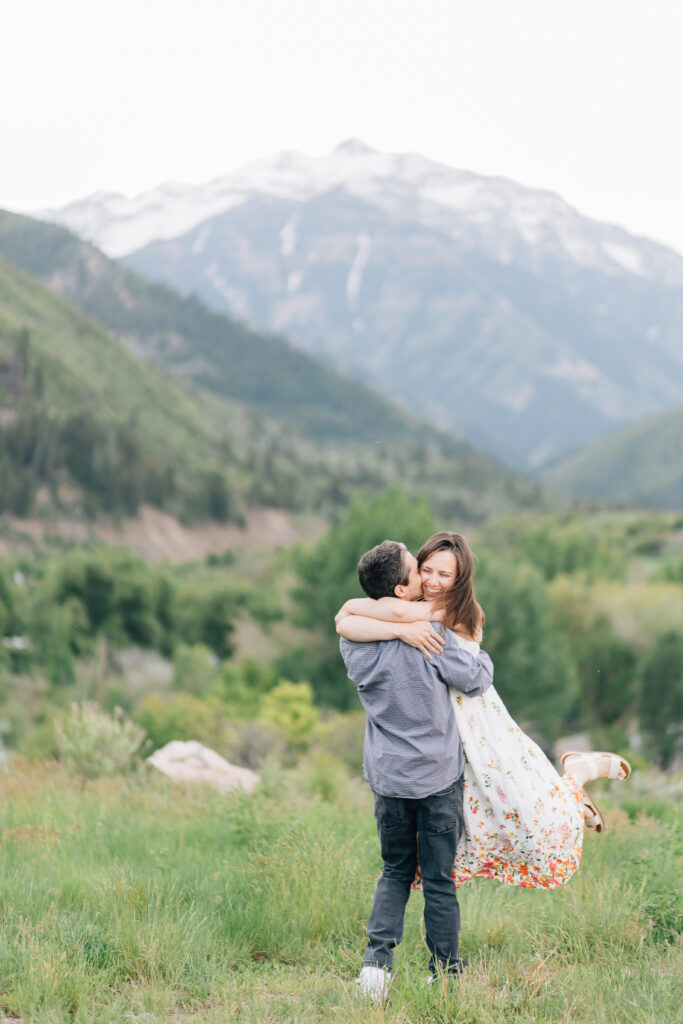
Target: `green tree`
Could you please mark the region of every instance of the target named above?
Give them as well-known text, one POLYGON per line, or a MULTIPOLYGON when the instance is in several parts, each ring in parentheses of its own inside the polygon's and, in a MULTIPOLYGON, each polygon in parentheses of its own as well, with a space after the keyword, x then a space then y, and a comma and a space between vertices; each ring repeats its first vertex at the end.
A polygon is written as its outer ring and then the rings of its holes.
POLYGON ((220 666, 220 696, 228 711, 230 718, 241 718, 246 719, 255 718, 258 713, 261 697, 276 685, 279 675, 273 666, 265 666, 250 658, 246 658, 238 665, 226 662, 220 666))
POLYGON ((261 717, 267 722, 275 726, 281 731, 292 750, 304 750, 310 742, 319 719, 319 714, 314 705, 312 688, 308 682, 295 683, 282 678, 273 690, 263 695, 261 699, 261 717))
POLYGON ((181 588, 176 604, 178 637, 183 639, 187 644, 202 644, 209 648, 221 659, 229 658, 233 652, 232 636, 239 603, 244 599, 242 589, 235 586, 234 582, 223 579, 214 580, 204 579, 199 582, 192 581, 181 588))
POLYGON ((547 584, 539 572, 528 565, 519 565, 483 555, 475 581, 476 594, 487 615, 483 647, 491 654, 495 669, 494 684, 511 713, 548 745, 559 734, 578 695, 578 682, 575 663, 565 636, 553 620, 549 604, 547 584))
POLYGON ((54 720, 54 730, 60 759, 84 781, 102 776, 119 775, 131 770, 140 756, 140 750, 146 734, 119 711, 109 716, 95 704, 84 702, 80 705, 73 703, 70 714, 54 720))
POLYGON ((173 659, 174 672, 173 677, 173 690, 189 693, 199 697, 205 696, 208 692, 220 685, 222 679, 216 657, 210 649, 201 644, 189 645, 181 643, 175 649, 173 659))
POLYGON ((74 682, 76 663, 73 641, 73 621, 68 607, 58 606, 52 612, 45 642, 44 660, 46 675, 53 686, 67 685, 74 682))
MULTIPOLYGON (((175 626, 174 588, 167 574, 147 566, 142 558, 125 549, 96 548, 75 551, 51 564, 43 590, 42 601, 48 611, 53 604, 63 605, 75 602, 84 609, 87 617, 87 631, 91 637, 104 632, 117 644, 133 643, 142 646, 160 647, 167 654, 175 626)), ((80 620, 76 626, 81 630, 80 620)))
POLYGON ((343 520, 332 527, 312 549, 297 549, 294 566, 298 579, 293 594, 299 609, 299 624, 319 630, 318 643, 306 652, 293 652, 279 663, 281 668, 287 663, 296 679, 304 672, 312 681, 315 694, 319 701, 342 709, 355 706, 356 694, 348 681, 339 650, 339 644, 333 617, 346 599, 362 594, 357 575, 358 561, 364 552, 386 539, 402 540, 414 554, 436 527, 432 514, 425 500, 410 498, 401 488, 393 488, 372 501, 355 500, 343 520), (296 665, 301 660, 305 665, 296 673, 296 665))
POLYGON ((148 735, 155 749, 163 746, 173 740, 187 741, 196 740, 215 748, 221 745, 224 725, 217 702, 206 702, 189 693, 176 693, 168 697, 162 697, 158 694, 152 693, 145 697, 134 717, 148 735))
POLYGON ((657 764, 664 769, 669 767, 683 747, 683 632, 671 631, 663 636, 650 653, 643 666, 639 707, 639 720, 646 747, 657 764))
POLYGON ((614 634, 608 620, 601 616, 582 639, 579 648, 575 651, 581 683, 582 701, 589 726, 598 725, 610 726, 627 719, 633 713, 637 692, 637 662, 636 653, 631 645, 614 634))
POLYGON ((652 581, 659 581, 677 583, 683 583, 683 558, 680 558, 662 567, 653 574, 652 581))

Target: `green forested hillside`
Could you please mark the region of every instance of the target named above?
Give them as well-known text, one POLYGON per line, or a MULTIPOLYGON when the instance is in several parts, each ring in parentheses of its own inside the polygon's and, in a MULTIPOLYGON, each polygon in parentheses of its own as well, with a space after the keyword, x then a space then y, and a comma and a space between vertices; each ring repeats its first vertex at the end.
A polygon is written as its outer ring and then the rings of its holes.
POLYGON ((598 441, 549 466, 540 476, 544 484, 577 495, 626 504, 677 509, 683 508, 683 407, 679 407, 639 422, 598 441))
POLYGON ((339 375, 279 337, 253 331, 229 317, 213 313, 196 300, 185 298, 164 286, 150 282, 113 261, 65 229, 0 210, 0 255, 40 278, 124 340, 128 346, 216 393, 244 402, 261 413, 322 440, 382 442, 413 439, 419 422, 367 387, 339 375))
MULTIPOLYGON (((0 253, 42 279, 89 315, 85 316, 30 277, 4 263, 7 283, 1 305, 9 361, 21 363, 19 337, 24 328, 49 371, 49 402, 65 416, 81 406, 99 417, 109 410, 121 423, 134 414, 141 429, 150 429, 165 458, 172 461, 174 474, 201 466, 208 498, 195 514, 209 514, 254 505, 317 509, 325 513, 345 505, 353 493, 370 495, 398 481, 410 492, 424 491, 435 511, 452 519, 478 521, 500 511, 543 504, 540 489, 464 443, 439 434, 366 389, 333 373, 280 339, 263 336, 128 272, 61 228, 0 211, 0 253), (91 317, 98 317, 130 349, 147 357, 146 363, 134 358, 91 317), (173 383, 168 371, 183 377, 184 389, 173 383), (175 452, 167 443, 180 433, 175 452)), ((30 400, 30 393, 20 389, 14 396, 14 404, 30 400)))
POLYGON ((452 452, 416 430, 410 443, 321 446, 259 416, 252 409, 197 388, 191 381, 177 382, 167 371, 135 356, 92 319, 13 265, 0 259, 0 509, 26 515, 35 510, 36 496, 47 487, 53 504, 63 502, 64 484, 76 485, 85 496, 79 511, 133 512, 143 500, 166 508, 182 518, 240 518, 248 506, 271 505, 291 509, 313 508, 326 514, 345 505, 353 493, 372 494, 398 480, 411 490, 426 490, 435 508, 451 516, 477 521, 502 508, 538 505, 540 490, 465 446, 452 452))
POLYGON ((243 412, 209 396, 200 400, 174 382, 168 374, 133 356, 98 324, 19 269, 0 258, 0 508, 22 514, 31 512, 38 489, 45 485, 57 501, 65 483, 81 488, 89 504, 112 512, 133 511, 142 500, 167 507, 184 517, 230 518, 240 515, 240 460, 232 453, 243 412))

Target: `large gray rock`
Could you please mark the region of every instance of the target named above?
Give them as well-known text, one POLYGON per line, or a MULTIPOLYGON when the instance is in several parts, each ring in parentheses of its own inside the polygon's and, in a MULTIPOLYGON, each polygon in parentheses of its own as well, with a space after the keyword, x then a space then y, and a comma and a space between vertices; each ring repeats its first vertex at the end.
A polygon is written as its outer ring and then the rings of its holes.
POLYGON ((197 741, 171 741, 148 758, 147 763, 177 782, 203 782, 225 792, 229 791, 241 786, 246 792, 252 792, 260 780, 259 776, 251 770, 231 764, 216 752, 197 741))

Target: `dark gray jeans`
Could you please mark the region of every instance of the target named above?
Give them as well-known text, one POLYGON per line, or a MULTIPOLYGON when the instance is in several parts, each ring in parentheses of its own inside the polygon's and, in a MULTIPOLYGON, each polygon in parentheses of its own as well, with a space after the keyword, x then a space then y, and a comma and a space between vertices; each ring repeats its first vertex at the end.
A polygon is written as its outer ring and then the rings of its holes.
POLYGON ((367 931, 369 941, 365 951, 364 964, 391 969, 394 949, 402 940, 404 913, 419 858, 425 903, 424 914, 427 944, 430 952, 429 970, 435 974, 438 966, 449 972, 459 972, 463 965, 459 955, 460 910, 452 874, 457 844, 462 833, 463 817, 463 776, 442 792, 420 799, 394 798, 375 794, 375 812, 383 862, 383 872, 377 884, 367 931))

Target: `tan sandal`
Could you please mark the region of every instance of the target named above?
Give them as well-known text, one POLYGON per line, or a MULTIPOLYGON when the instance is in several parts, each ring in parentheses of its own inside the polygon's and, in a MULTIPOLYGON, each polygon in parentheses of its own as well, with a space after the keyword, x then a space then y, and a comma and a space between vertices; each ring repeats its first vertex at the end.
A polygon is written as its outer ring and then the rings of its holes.
POLYGON ((593 817, 587 820, 584 812, 584 823, 585 827, 599 833, 605 832, 607 828, 606 822, 601 812, 593 800, 584 790, 583 793, 583 806, 592 812, 593 817))
POLYGON ((599 778, 608 778, 614 780, 619 780, 619 770, 622 769, 625 773, 624 778, 619 781, 625 781, 631 775, 631 767, 628 761, 611 752, 593 751, 588 752, 572 751, 568 751, 562 754, 560 761, 563 767, 567 758, 572 757, 577 757, 581 758, 588 768, 590 772, 590 776, 592 780, 599 778), (601 775, 594 759, 598 757, 607 757, 609 760, 609 766, 607 776, 601 775))

